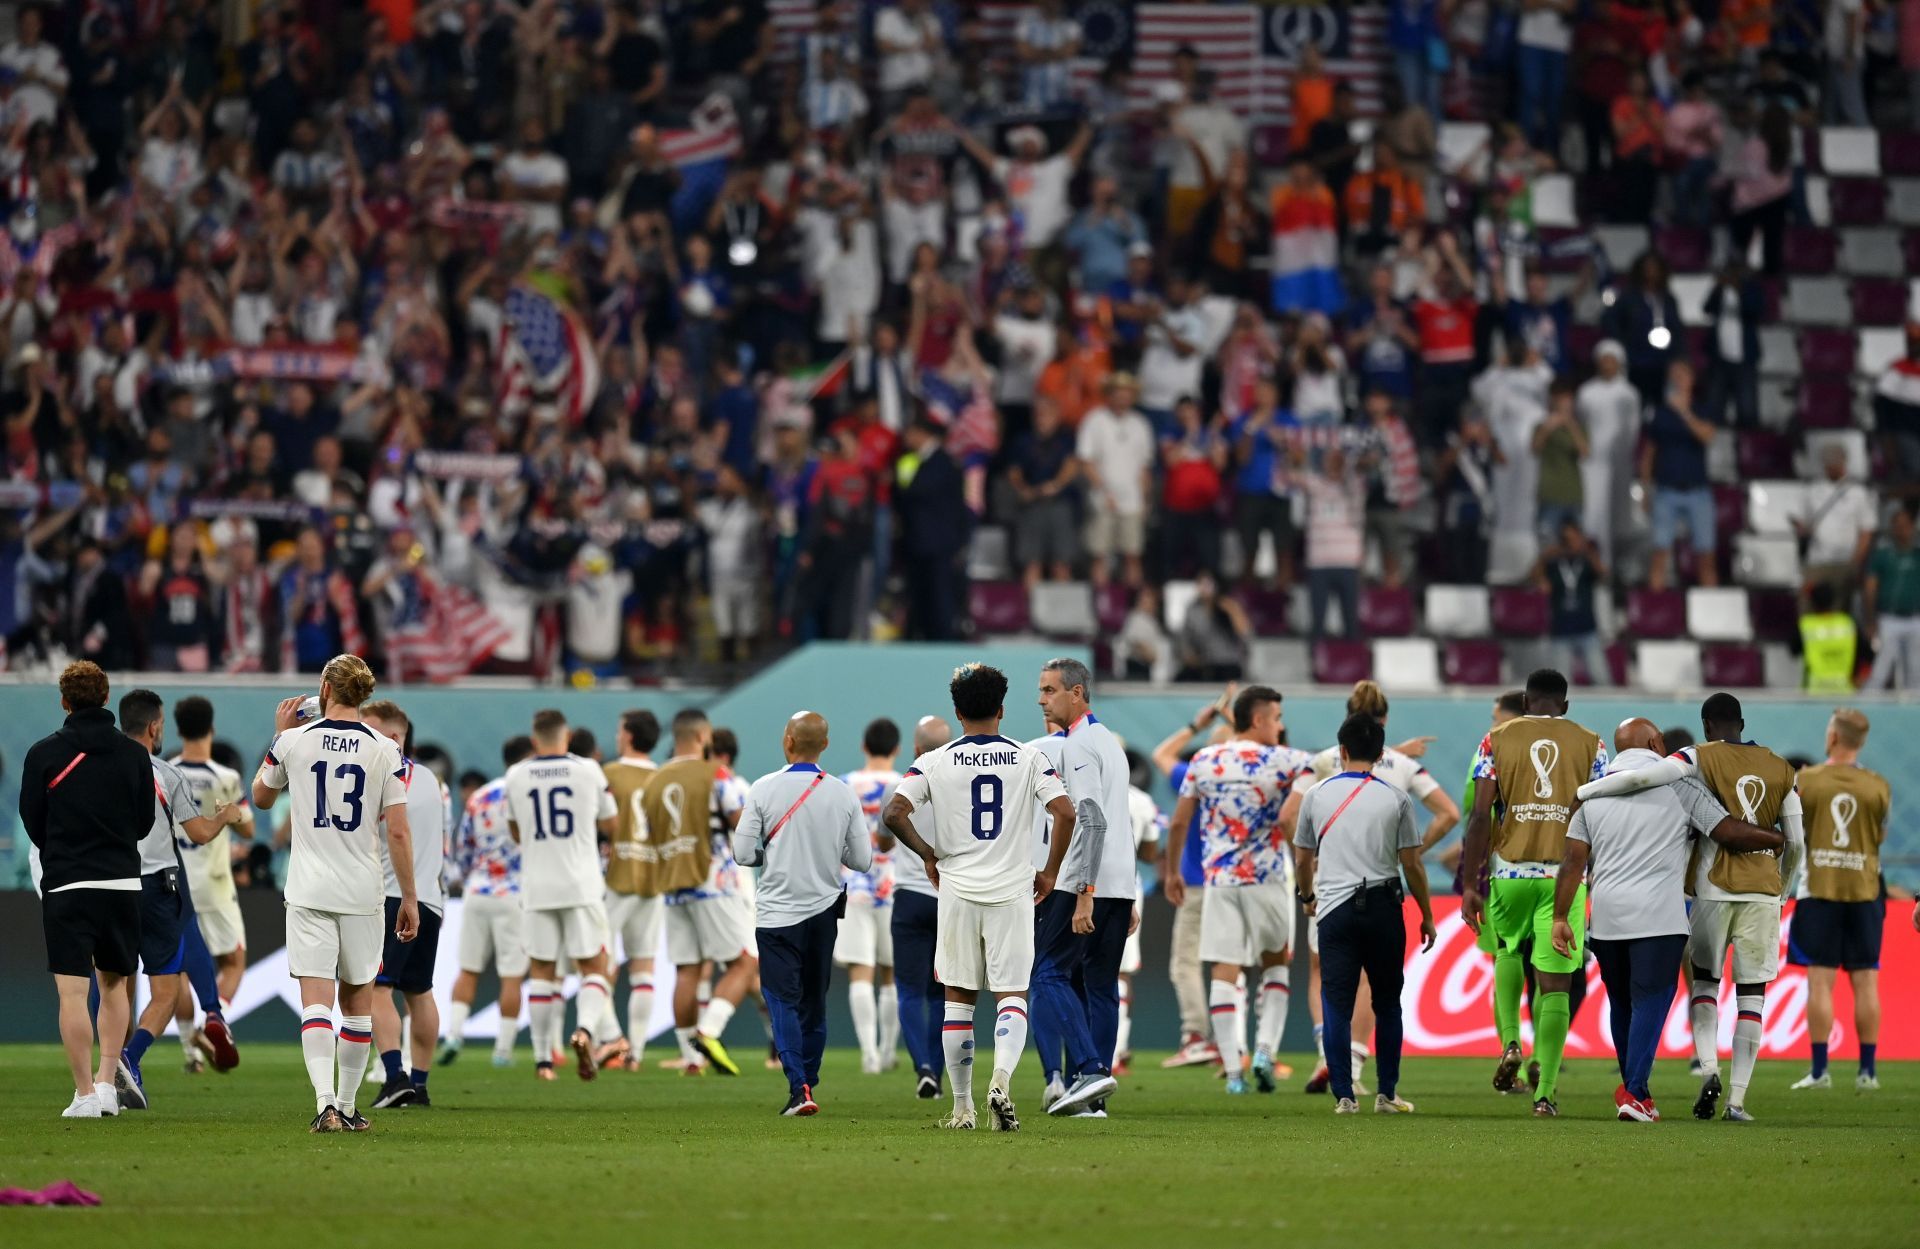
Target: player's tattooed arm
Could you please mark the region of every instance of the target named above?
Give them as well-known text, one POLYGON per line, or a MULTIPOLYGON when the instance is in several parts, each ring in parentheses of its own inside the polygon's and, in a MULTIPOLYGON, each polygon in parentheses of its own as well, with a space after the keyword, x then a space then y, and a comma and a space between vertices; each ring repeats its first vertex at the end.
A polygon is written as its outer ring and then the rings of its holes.
POLYGON ((897 792, 884 810, 883 822, 899 844, 904 845, 923 860, 931 882, 937 890, 939 882, 937 859, 932 847, 920 837, 911 820, 912 803, 897 792))

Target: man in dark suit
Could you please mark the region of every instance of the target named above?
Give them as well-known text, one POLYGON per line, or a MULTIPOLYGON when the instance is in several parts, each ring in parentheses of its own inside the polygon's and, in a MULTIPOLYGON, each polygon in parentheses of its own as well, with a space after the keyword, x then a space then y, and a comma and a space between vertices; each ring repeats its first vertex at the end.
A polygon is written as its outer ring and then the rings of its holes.
POLYGON ((897 505, 908 590, 907 637, 917 640, 951 640, 959 637, 961 563, 968 546, 972 518, 966 506, 961 468, 944 448, 942 427, 923 414, 910 426, 905 441, 919 465, 899 492, 897 505))

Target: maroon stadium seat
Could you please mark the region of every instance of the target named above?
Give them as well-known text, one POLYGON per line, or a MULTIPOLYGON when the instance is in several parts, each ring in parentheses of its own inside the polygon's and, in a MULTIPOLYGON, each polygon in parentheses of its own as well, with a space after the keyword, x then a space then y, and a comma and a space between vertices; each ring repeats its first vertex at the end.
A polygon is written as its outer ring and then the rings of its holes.
POLYGON ((1808 127, 1795 132, 1801 148, 1805 170, 1809 175, 1824 172, 1820 139, 1820 131, 1818 127, 1808 127))
POLYGON ((1285 164, 1290 144, 1290 133, 1287 126, 1274 124, 1254 126, 1251 137, 1251 148, 1256 167, 1281 165, 1285 164))
POLYGON ((1798 341, 1802 372, 1809 374, 1826 374, 1851 375, 1854 366, 1856 345, 1855 335, 1847 330, 1810 328, 1799 331, 1798 341))
POLYGON ((1920 272, 1920 230, 1909 229, 1902 233, 1902 246, 1905 259, 1905 267, 1908 273, 1920 272))
POLYGON ((1737 435, 1736 453, 1738 474, 1744 480, 1776 480, 1796 477, 1792 440, 1783 434, 1762 430, 1745 430, 1737 435))
POLYGON ((1554 245, 1584 235, 1586 231, 1564 227, 1539 227, 1537 231, 1540 254, 1538 265, 1542 271, 1550 273, 1576 273, 1584 266, 1587 258, 1573 249, 1559 249, 1554 245))
POLYGON ((1603 331, 1596 325, 1576 324, 1569 326, 1567 336, 1567 346, 1571 364, 1577 372, 1584 372, 1592 363, 1594 349, 1603 338, 1603 331))
POLYGON ((1119 583, 1110 582, 1105 586, 1094 589, 1095 614, 1102 631, 1109 634, 1117 634, 1124 625, 1130 606, 1130 594, 1127 588, 1119 583))
POLYGON ((1255 635, 1266 637, 1287 635, 1290 597, 1286 591, 1257 587, 1251 587, 1239 592, 1237 596, 1246 612, 1255 635))
POLYGON ((1494 587, 1489 590, 1490 626, 1497 637, 1510 638, 1539 637, 1546 635, 1549 625, 1549 605, 1546 593, 1522 587, 1494 587))
POLYGON ((1415 616, 1414 598, 1411 591, 1403 587, 1395 589, 1381 586, 1363 586, 1359 597, 1358 620, 1359 631, 1369 636, 1382 637, 1401 637, 1410 635, 1414 632, 1415 616))
POLYGON ((1851 428, 1855 423, 1853 389, 1846 377, 1804 377, 1798 390, 1796 415, 1801 425, 1808 428, 1825 429, 1851 428))
POLYGON ((1659 590, 1638 588, 1628 591, 1627 628, 1630 635, 1637 639, 1668 639, 1682 637, 1685 631, 1686 613, 1685 593, 1680 590, 1659 590))
POLYGON ((1368 643, 1359 641, 1328 639, 1314 644, 1312 650, 1312 664, 1314 681, 1318 684, 1347 685, 1370 678, 1372 674, 1372 650, 1368 643))
POLYGON ((1852 282, 1850 292, 1855 321, 1863 325, 1880 326, 1896 326, 1904 324, 1907 315, 1909 293, 1906 281, 1896 278, 1863 278, 1852 282))
POLYGON ((1761 641, 1785 641, 1797 635, 1799 627, 1799 605, 1792 590, 1754 589, 1749 591, 1749 612, 1756 638, 1761 641))
POLYGON ((976 632, 983 634, 1009 634, 1026 632, 1029 626, 1028 593, 1020 582, 974 581, 969 588, 970 609, 976 632))
POLYGON ((1883 131, 1880 136, 1881 142, 1881 169, 1884 176, 1920 176, 1920 132, 1910 131, 1883 131))
POLYGON ((1745 531, 1747 493, 1744 485, 1714 485, 1712 488, 1715 506, 1716 531, 1724 543, 1730 536, 1745 531))
POLYGON ((1605 656, 1615 686, 1623 686, 1627 684, 1632 654, 1630 646, 1626 642, 1617 640, 1605 647, 1605 656))
POLYGON ((1883 181, 1869 178, 1834 178, 1828 184, 1832 225, 1837 227, 1879 225, 1884 222, 1887 191, 1883 181))
POLYGON ((1757 687, 1765 684, 1763 658, 1758 647, 1730 644, 1715 644, 1702 647, 1700 660, 1702 683, 1709 687, 1757 687))
POLYGON ((1447 684, 1489 686, 1501 684, 1503 652, 1499 643, 1487 640, 1450 640, 1445 643, 1442 656, 1443 678, 1447 684))
POLYGON ((1694 227, 1658 226, 1652 230, 1652 246, 1672 273, 1689 273, 1704 272, 1711 268, 1712 250, 1710 233, 1704 229, 1694 227))
POLYGON ((1697 368, 1703 367, 1711 358, 1712 336, 1715 330, 1702 326, 1684 327, 1680 340, 1689 358, 1697 368))
POLYGON ((1816 227, 1792 227, 1785 232, 1783 253, 1786 271, 1791 274, 1824 276, 1834 273, 1837 260, 1838 244, 1833 231, 1816 227))

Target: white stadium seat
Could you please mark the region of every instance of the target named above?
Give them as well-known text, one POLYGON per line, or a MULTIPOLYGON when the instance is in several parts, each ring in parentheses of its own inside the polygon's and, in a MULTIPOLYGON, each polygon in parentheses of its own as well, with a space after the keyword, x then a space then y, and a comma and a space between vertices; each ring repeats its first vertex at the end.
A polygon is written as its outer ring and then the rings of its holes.
POLYGON ((1531 205, 1534 224, 1538 226, 1565 228, 1575 228, 1581 224, 1575 205, 1574 183, 1571 176, 1564 174, 1546 174, 1534 180, 1531 190, 1531 205))
POLYGON ((1792 518, 1801 514, 1804 507, 1807 485, 1799 481, 1752 481, 1747 488, 1748 498, 1746 512, 1748 528, 1760 534, 1793 536, 1792 518))
POLYGON ((1841 272, 1849 275, 1884 278, 1902 273, 1906 265, 1899 230, 1887 228, 1855 228, 1841 230, 1837 264, 1841 272))
POLYGON ((1841 446, 1847 454, 1847 475, 1854 480, 1867 481, 1871 466, 1866 432, 1858 429, 1808 431, 1805 435, 1805 449, 1800 458, 1800 470, 1805 478, 1812 480, 1822 475, 1828 447, 1841 446))
POLYGON ((1738 587, 1694 587, 1687 590, 1686 605, 1687 632, 1693 639, 1704 641, 1747 642, 1754 638, 1746 590, 1738 587))
POLYGON ((1887 204, 1887 219, 1895 225, 1909 227, 1920 226, 1920 178, 1899 178, 1888 180, 1889 196, 1887 204))
POLYGON ((997 581, 1009 579, 1013 574, 1008 530, 1000 526, 982 526, 974 532, 970 541, 967 568, 969 578, 978 581, 997 581))
POLYGON ((1759 330, 1761 353, 1761 371, 1764 376, 1791 378, 1798 377, 1802 370, 1796 338, 1792 330, 1782 325, 1762 325, 1759 330))
POLYGON ((1743 585, 1761 588, 1798 589, 1802 582, 1802 572, 1796 539, 1790 535, 1745 533, 1734 536, 1734 577, 1743 585))
POLYGON ((1171 632, 1178 634, 1189 608, 1197 596, 1197 587, 1193 581, 1168 581, 1162 589, 1163 618, 1171 632))
POLYGON ((1831 204, 1828 181, 1825 177, 1812 175, 1806 177, 1806 194, 1809 216, 1813 225, 1822 228, 1830 227, 1832 223, 1831 204))
POLYGON ((1425 630, 1434 636, 1445 638, 1484 638, 1491 634, 1490 597, 1485 586, 1445 585, 1430 585, 1425 592, 1425 630))
POLYGON ((1296 639, 1255 639, 1250 649, 1248 679, 1283 689, 1313 682, 1309 647, 1305 641, 1296 639))
POLYGON ((1902 328, 1864 328, 1857 333, 1856 370, 1860 376, 1876 379, 1888 368, 1905 354, 1905 332, 1902 328))
POLYGON ((1485 122, 1447 122, 1439 126, 1437 137, 1437 163, 1444 172, 1478 181, 1485 179, 1487 172, 1487 146, 1492 132, 1485 122))
POLYGON ((1650 230, 1645 226, 1623 225, 1602 225, 1594 228, 1593 233, 1605 254, 1610 266, 1617 271, 1626 271, 1638 256, 1649 249, 1651 242, 1650 230))
POLYGON ((1775 689, 1800 689, 1803 684, 1803 667, 1801 659, 1794 655, 1788 645, 1781 643, 1770 643, 1761 647, 1765 686, 1775 689))
POLYGON ((1837 277, 1798 277, 1789 279, 1783 317, 1790 325, 1849 326, 1853 319, 1852 306, 1845 280, 1837 277))
POLYGON ((1439 690, 1442 685, 1438 647, 1431 638, 1408 638, 1404 639, 1378 639, 1373 644, 1373 662, 1374 676, 1385 688, 1430 691, 1439 690))
POLYGON ((1030 594, 1029 611, 1031 625, 1037 631, 1048 635, 1092 638, 1100 633, 1091 585, 1084 582, 1057 582, 1043 581, 1033 587, 1030 594))
POLYGON ((1879 177, 1881 172, 1879 134, 1872 127, 1823 127, 1819 133, 1819 147, 1821 167, 1827 175, 1853 177, 1879 177))
POLYGON ((1705 302, 1712 289, 1714 282, 1712 276, 1701 274, 1684 275, 1676 274, 1670 278, 1670 288, 1680 312, 1682 320, 1687 326, 1708 326, 1711 322, 1704 309, 1705 302))
POLYGON ((1692 641, 1641 641, 1636 648, 1637 683, 1644 688, 1665 691, 1698 689, 1702 682, 1699 648, 1692 641))

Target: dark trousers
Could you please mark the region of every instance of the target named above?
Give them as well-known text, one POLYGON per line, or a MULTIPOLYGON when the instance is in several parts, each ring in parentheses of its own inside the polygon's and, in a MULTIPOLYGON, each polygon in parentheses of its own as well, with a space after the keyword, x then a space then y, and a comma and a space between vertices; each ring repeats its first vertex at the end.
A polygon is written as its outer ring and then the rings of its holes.
POLYGON ((896 890, 893 896, 891 930, 894 946, 894 971, 901 1031, 917 1074, 938 1076, 944 1068, 944 1055, 940 1033, 944 1017, 943 992, 933 969, 937 931, 937 898, 906 890, 896 890))
POLYGON ((1620 940, 1590 939, 1609 999, 1611 1033, 1616 1050, 1622 1081, 1634 1097, 1650 1097, 1649 1080, 1661 1033, 1674 997, 1687 939, 1683 934, 1620 940))
POLYGON ((1332 633, 1327 624, 1327 614, 1330 603, 1338 602, 1341 614, 1341 627, 1337 636, 1349 639, 1358 635, 1359 572, 1358 568, 1310 568, 1307 573, 1309 597, 1309 636, 1317 640, 1332 633))
MULTIPOLYGON (((1368 979, 1376 1021, 1374 1048, 1380 1094, 1391 1098, 1396 1091, 1401 1057, 1403 1030, 1400 1000, 1404 977, 1405 926, 1398 884, 1374 884, 1319 917, 1324 1052, 1329 1055, 1347 1055, 1351 1045, 1351 1020, 1362 972, 1368 979)), ((1354 1097, 1350 1065, 1340 1060, 1328 1064, 1331 1084, 1335 1099, 1354 1097)))
POLYGON ((826 1016, 832 966, 832 953, 842 906, 836 905, 796 925, 756 929, 760 953, 760 979, 777 1050, 792 1091, 817 1086, 827 1035, 826 1016))
POLYGON ((910 556, 904 564, 908 587, 908 637, 915 640, 949 640, 960 637, 958 577, 953 557, 937 556, 924 557, 910 556))
POLYGON ((1035 959, 1031 994, 1033 1039, 1046 1077, 1109 1074, 1117 1040, 1118 1020, 1118 980, 1132 904, 1124 899, 1095 899, 1093 911, 1094 932, 1080 935, 1071 929, 1076 896, 1057 889, 1036 907, 1035 959))

